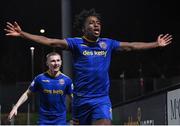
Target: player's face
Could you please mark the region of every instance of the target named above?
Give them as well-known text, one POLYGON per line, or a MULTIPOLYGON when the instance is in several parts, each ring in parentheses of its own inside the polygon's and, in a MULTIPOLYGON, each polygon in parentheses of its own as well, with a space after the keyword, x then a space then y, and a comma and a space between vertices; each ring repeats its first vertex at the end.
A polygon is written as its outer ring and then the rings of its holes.
POLYGON ((93 40, 93 39, 97 39, 100 35, 101 31, 101 24, 100 20, 96 17, 95 16, 91 16, 87 18, 84 25, 83 31, 85 36, 86 36, 93 40))
POLYGON ((61 57, 58 55, 54 55, 50 56, 47 60, 47 66, 48 66, 50 71, 55 72, 59 71, 60 68, 62 63, 61 57))

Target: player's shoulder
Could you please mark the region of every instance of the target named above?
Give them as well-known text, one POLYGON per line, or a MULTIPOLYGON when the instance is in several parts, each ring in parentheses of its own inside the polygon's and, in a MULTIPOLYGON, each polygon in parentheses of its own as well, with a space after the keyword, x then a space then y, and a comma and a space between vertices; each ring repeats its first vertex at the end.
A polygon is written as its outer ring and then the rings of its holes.
POLYGON ((115 39, 107 38, 99 38, 99 41, 107 41, 105 42, 113 41, 115 39))
POLYGON ((82 37, 75 37, 71 38, 66 38, 66 41, 69 43, 77 45, 83 43, 83 41, 82 37))
POLYGON ((108 45, 113 45, 115 44, 120 45, 118 44, 120 41, 115 39, 109 38, 101 38, 99 41, 99 43, 107 44, 108 45))
POLYGON ((82 37, 74 37, 74 39, 78 40, 82 40, 82 37))
POLYGON ((47 73, 45 72, 40 74, 39 74, 34 78, 39 80, 45 78, 47 73))
POLYGON ((72 80, 71 79, 70 77, 63 73, 60 74, 64 77, 62 78, 64 78, 68 80, 72 80))
POLYGON ((73 37, 71 38, 66 38, 66 40, 75 41, 82 41, 83 40, 82 37, 73 37))

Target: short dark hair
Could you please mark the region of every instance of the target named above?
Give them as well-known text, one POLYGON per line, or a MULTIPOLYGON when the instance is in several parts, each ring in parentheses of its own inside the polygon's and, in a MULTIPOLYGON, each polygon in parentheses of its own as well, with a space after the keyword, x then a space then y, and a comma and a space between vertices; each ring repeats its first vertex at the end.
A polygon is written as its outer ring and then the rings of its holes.
POLYGON ((94 7, 93 9, 88 10, 84 10, 79 13, 79 14, 75 16, 75 20, 73 26, 73 27, 77 32, 81 33, 84 26, 84 24, 87 18, 91 16, 95 16, 97 18, 101 21, 101 15, 95 11, 94 7))

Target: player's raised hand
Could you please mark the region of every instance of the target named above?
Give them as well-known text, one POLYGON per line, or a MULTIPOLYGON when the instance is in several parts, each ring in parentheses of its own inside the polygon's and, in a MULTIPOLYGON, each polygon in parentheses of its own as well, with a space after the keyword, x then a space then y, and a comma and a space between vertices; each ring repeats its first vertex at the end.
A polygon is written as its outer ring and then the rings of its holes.
POLYGON ((5 34, 8 36, 21 36, 21 31, 22 31, 20 27, 17 22, 14 22, 13 24, 9 22, 7 22, 6 27, 4 30, 8 33, 5 34))
POLYGON ((172 35, 166 34, 167 35, 160 34, 158 37, 157 41, 160 47, 163 47, 171 43, 172 41, 171 42, 172 38, 173 40, 172 35))

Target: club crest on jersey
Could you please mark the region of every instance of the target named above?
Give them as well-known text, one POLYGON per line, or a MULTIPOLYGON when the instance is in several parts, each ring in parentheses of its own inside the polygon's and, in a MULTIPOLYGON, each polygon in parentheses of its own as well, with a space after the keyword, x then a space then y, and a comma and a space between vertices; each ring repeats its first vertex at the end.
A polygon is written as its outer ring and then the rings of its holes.
POLYGON ((107 44, 106 43, 102 41, 102 42, 99 43, 99 44, 102 49, 106 49, 107 48, 107 44))
POLYGON ((59 82, 60 85, 64 85, 65 82, 64 79, 60 79, 59 82))

